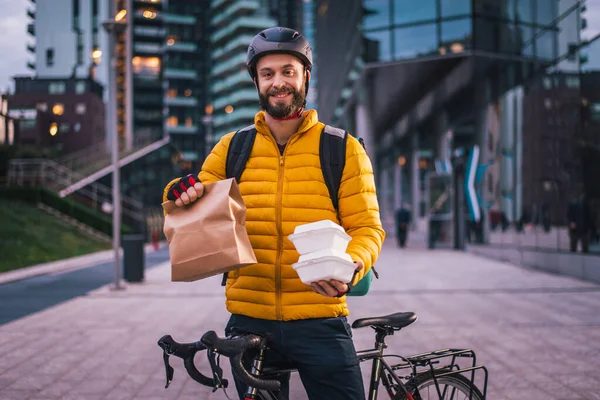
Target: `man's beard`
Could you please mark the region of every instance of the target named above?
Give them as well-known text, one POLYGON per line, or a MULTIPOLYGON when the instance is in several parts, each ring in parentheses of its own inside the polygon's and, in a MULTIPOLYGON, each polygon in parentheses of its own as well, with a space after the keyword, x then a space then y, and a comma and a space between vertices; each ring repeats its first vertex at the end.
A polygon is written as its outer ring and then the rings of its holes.
POLYGON ((303 84, 299 91, 293 88, 286 87, 278 90, 274 89, 269 90, 266 96, 259 92, 259 102, 262 109, 274 118, 287 118, 300 110, 303 106, 305 102, 305 84, 303 84), (277 101, 277 98, 275 105, 271 105, 268 98, 282 93, 292 93, 293 97, 289 105, 286 104, 287 100, 277 101))

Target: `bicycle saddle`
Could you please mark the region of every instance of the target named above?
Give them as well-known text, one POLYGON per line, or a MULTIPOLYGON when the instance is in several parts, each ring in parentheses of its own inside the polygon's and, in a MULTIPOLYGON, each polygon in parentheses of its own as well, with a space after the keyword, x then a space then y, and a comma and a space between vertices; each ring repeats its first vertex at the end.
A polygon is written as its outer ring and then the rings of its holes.
POLYGON ((388 327, 399 328, 403 328, 411 324, 417 320, 417 315, 412 312, 404 312, 400 313, 395 313, 390 315, 378 317, 372 317, 359 319, 354 321, 351 328, 358 328, 367 326, 388 327))

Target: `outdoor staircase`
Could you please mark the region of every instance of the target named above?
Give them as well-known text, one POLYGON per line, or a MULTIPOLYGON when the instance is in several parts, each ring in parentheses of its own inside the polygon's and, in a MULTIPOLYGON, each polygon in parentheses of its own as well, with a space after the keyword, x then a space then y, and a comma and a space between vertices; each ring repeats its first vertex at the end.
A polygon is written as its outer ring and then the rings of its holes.
POLYGON ((42 203, 38 203, 37 207, 43 211, 55 217, 64 223, 71 226, 75 227, 84 233, 90 236, 100 240, 107 243, 112 243, 112 238, 92 228, 87 225, 82 223, 75 219, 47 205, 42 203))
MULTIPOLYGON (((113 202, 112 195, 112 188, 99 183, 99 179, 109 174, 114 170, 110 162, 110 154, 106 153, 104 145, 100 145, 93 149, 88 149, 61 159, 54 160, 46 159, 16 159, 10 160, 6 186, 29 187, 33 188, 42 187, 47 188, 58 194, 60 198, 70 198, 85 206, 104 213, 109 212, 107 206, 112 209, 113 202)), ((121 209, 123 222, 141 226, 145 225, 144 207, 140 201, 127 196, 121 195, 121 209)), ((119 166, 120 168, 168 144, 169 137, 160 140, 129 152, 120 154, 119 166)), ((46 204, 44 210, 66 221, 65 215, 46 204)))

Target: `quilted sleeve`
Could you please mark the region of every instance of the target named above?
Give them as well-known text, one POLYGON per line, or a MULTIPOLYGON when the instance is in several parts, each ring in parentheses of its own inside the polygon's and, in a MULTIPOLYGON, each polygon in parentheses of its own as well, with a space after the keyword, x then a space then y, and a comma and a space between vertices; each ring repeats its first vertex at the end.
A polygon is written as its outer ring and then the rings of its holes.
POLYGON ((356 276, 353 284, 357 283, 370 269, 375 263, 379 255, 386 234, 381 223, 372 165, 364 149, 355 137, 348 136, 346 151, 346 162, 338 194, 339 202, 339 212, 342 226, 352 238, 346 251, 354 261, 361 260, 364 264, 364 268, 356 276))
MULTIPOLYGON (((198 176, 199 181, 204 184, 208 184, 216 181, 225 179, 226 177, 225 166, 228 148, 229 144, 234 133, 230 133, 222 137, 220 141, 215 146, 203 164, 202 169, 198 176)), ((181 178, 175 178, 166 185, 163 194, 163 202, 167 201, 167 194, 173 184, 174 184, 181 178)))

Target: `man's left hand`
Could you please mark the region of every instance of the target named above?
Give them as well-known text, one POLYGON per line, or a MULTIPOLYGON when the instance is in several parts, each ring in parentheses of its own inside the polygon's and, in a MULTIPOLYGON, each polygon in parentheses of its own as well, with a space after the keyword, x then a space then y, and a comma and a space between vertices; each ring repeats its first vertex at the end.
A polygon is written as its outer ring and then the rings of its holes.
MULTIPOLYGON (((322 281, 313 282, 311 286, 315 292, 320 294, 324 296, 333 297, 338 297, 343 295, 347 293, 349 289, 348 284, 335 280, 326 281, 322 280, 322 281)), ((360 261, 354 261, 356 267, 356 271, 359 271, 364 268, 364 264, 360 261)))

